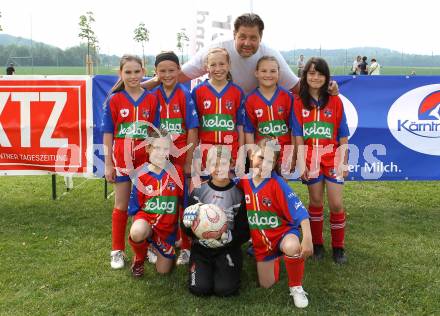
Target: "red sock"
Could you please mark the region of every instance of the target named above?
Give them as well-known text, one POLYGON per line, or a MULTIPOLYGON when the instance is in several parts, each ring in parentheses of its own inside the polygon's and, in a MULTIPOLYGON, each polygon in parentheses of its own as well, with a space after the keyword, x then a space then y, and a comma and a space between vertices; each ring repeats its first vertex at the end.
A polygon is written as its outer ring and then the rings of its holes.
POLYGON ((190 250, 191 248, 191 241, 187 234, 179 227, 180 233, 181 242, 180 247, 181 250, 185 250, 183 249, 190 250))
POLYGON ((345 230, 346 219, 344 211, 339 212, 335 212, 331 211, 330 214, 330 223, 332 242, 332 247, 335 248, 344 248, 345 230))
POLYGON ((146 240, 140 241, 142 242, 137 243, 132 240, 130 236, 129 237, 129 243, 135 255, 135 257, 133 261, 137 261, 144 262, 148 248, 149 245, 147 241, 146 240))
POLYGON ((128 216, 128 215, 127 211, 120 210, 116 208, 113 209, 112 218, 112 250, 121 250, 125 251, 125 234, 128 216))
POLYGON ((310 224, 311 228, 312 237, 312 241, 314 245, 321 245, 324 243, 323 238, 323 206, 317 206, 319 207, 309 205, 310 224))
POLYGON ((279 280, 280 268, 280 257, 277 257, 274 261, 274 278, 276 284, 279 280))
POLYGON ((296 286, 301 286, 304 273, 304 259, 298 257, 296 258, 285 255, 284 256, 284 260, 288 277, 288 285, 289 287, 296 286))

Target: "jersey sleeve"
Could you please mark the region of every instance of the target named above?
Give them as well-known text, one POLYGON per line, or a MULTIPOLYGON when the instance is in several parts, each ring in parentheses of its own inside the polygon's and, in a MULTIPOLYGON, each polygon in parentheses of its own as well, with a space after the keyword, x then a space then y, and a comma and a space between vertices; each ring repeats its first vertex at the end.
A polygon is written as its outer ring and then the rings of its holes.
POLYGON ((292 117, 293 109, 294 99, 292 95, 288 92, 287 93, 287 94, 289 98, 288 115, 288 127, 291 129, 293 129, 293 115, 292 117))
POLYGON ((103 115, 101 125, 101 131, 104 133, 114 133, 114 125, 113 120, 110 103, 111 99, 111 97, 110 97, 105 104, 103 110, 103 115))
POLYGON ((237 112, 237 118, 236 116, 237 125, 240 125, 244 126, 245 122, 246 115, 245 112, 246 112, 244 106, 244 102, 241 94, 240 101, 240 105, 237 112))
POLYGON ((199 121, 198 114, 196 110, 195 103, 190 93, 186 91, 185 94, 185 123, 187 129, 199 128, 199 121))
POLYGON ((276 176, 276 180, 280 186, 277 186, 277 198, 281 206, 285 219, 287 219, 293 227, 298 228, 303 220, 309 218, 309 214, 303 204, 298 197, 281 177, 276 176))
POLYGON ((250 103, 249 102, 249 98, 246 98, 246 100, 244 102, 245 115, 244 122, 244 132, 247 133, 255 133, 256 119, 255 114, 252 110, 252 107, 250 103))
POLYGON ((291 114, 292 128, 291 126, 292 131, 292 135, 297 136, 303 136, 302 117, 302 103, 295 99, 292 109, 291 114))
POLYGON ((159 108, 160 104, 158 96, 155 94, 153 94, 155 101, 155 103, 153 107, 154 114, 153 123, 154 127, 159 128, 160 128, 160 113, 159 108))
POLYGON ((338 96, 338 101, 341 114, 340 117, 338 131, 338 139, 341 138, 350 136, 350 132, 349 131, 346 117, 344 109, 343 104, 339 97, 338 96))
POLYGON ((200 114, 198 110, 198 106, 197 102, 198 102, 197 96, 198 86, 196 86, 191 92, 191 96, 194 103, 194 107, 196 111, 198 117, 200 117, 200 114))

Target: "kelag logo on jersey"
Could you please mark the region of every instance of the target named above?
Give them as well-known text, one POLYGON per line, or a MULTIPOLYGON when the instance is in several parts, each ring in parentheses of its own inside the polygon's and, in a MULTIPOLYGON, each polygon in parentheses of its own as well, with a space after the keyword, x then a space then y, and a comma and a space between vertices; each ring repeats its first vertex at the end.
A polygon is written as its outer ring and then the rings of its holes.
POLYGON ((278 214, 271 212, 267 212, 257 211, 249 210, 251 211, 247 211, 247 215, 250 229, 257 229, 261 230, 268 229, 273 229, 279 227, 281 224, 281 219, 276 215, 278 214))
POLYGON ((231 115, 223 114, 210 114, 206 115, 202 115, 202 129, 206 131, 232 131, 235 129, 235 125, 231 115))
POLYGON ((260 122, 258 125, 258 130, 261 135, 278 137, 284 135, 288 132, 288 128, 286 124, 283 120, 271 120, 273 121, 260 122))
POLYGON ((403 145, 415 151, 426 154, 440 156, 440 84, 434 84, 420 87, 409 91, 397 99, 390 108, 388 115, 388 126, 393 136, 403 145))
POLYGON ((180 118, 163 118, 160 120, 161 128, 162 128, 166 130, 171 134, 183 134, 184 132, 184 130, 182 128, 182 119, 180 118))
POLYGON ((176 214, 177 204, 177 197, 173 196, 155 196, 157 197, 153 197, 146 202, 144 207, 142 209, 148 213, 163 214, 176 214))

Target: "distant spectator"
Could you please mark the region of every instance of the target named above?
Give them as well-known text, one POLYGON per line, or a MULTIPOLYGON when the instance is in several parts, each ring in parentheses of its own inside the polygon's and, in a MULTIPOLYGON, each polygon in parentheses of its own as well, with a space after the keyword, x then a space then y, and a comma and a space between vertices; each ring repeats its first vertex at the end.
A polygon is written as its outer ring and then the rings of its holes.
POLYGON ((360 55, 359 54, 353 62, 352 71, 350 74, 355 75, 359 75, 360 73, 360 69, 359 67, 362 59, 360 55))
POLYGON ((362 58, 362 62, 359 65, 360 71, 360 75, 368 75, 368 63, 366 62, 368 57, 364 56, 362 58))
POLYGON ((371 60, 370 68, 369 66, 369 71, 368 71, 370 75, 380 75, 380 70, 381 66, 380 65, 376 60, 377 59, 373 58, 371 60))
POLYGON ((414 70, 412 70, 410 74, 411 76, 415 76, 416 75, 416 71, 414 70))
POLYGON ((301 78, 302 76, 303 71, 305 64, 304 57, 305 56, 301 54, 297 62, 298 73, 298 77, 301 78))
POLYGON ((13 63, 10 63, 8 67, 6 69, 6 75, 13 75, 15 74, 15 70, 14 65, 13 63))

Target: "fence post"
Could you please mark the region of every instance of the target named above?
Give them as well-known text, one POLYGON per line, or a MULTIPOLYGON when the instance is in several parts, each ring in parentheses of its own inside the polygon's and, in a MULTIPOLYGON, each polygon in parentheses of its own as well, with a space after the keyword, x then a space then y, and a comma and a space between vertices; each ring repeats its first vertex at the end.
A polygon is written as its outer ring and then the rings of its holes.
POLYGON ((52 174, 52 199, 55 200, 56 200, 57 196, 56 189, 56 175, 54 174, 52 174))
POLYGON ((107 199, 108 199, 108 184, 105 178, 104 181, 104 198, 107 199))

